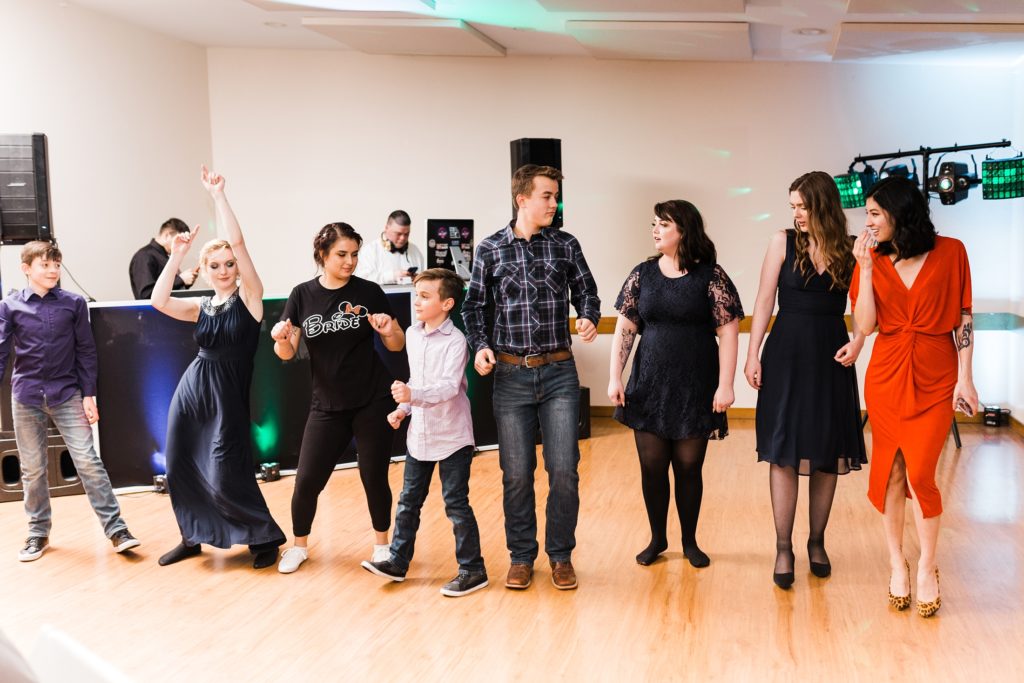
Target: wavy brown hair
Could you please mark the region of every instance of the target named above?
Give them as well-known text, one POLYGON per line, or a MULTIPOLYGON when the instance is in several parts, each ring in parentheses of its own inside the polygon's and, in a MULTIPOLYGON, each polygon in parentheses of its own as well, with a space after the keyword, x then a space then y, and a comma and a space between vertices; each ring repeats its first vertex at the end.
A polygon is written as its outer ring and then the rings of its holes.
POLYGON ((849 288, 855 261, 852 252, 852 242, 848 233, 847 221, 842 209, 840 194, 832 175, 819 171, 812 171, 797 178, 789 187, 790 192, 799 192, 808 214, 807 233, 796 228, 796 256, 794 267, 809 280, 816 271, 809 253, 810 240, 813 239, 825 264, 825 269, 832 279, 832 287, 849 288))

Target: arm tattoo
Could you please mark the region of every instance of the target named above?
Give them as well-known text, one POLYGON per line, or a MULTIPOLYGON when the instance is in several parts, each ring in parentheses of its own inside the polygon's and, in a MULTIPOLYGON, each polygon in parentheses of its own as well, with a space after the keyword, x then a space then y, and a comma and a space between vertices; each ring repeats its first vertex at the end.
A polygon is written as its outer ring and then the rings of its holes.
POLYGON ((637 332, 628 330, 622 330, 622 343, 620 349, 620 364, 624 367, 628 359, 634 343, 637 332))
POLYGON ((965 349, 971 345, 973 336, 973 318, 966 314, 969 318, 963 322, 956 338, 956 343, 958 350, 965 349))

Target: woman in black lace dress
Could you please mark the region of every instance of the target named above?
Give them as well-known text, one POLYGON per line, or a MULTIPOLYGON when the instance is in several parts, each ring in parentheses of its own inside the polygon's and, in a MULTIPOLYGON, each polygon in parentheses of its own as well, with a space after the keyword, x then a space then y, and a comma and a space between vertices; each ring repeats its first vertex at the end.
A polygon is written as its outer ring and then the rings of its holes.
POLYGON ((194 337, 201 350, 182 376, 169 408, 166 453, 168 487, 182 542, 159 558, 159 565, 167 565, 200 554, 202 542, 222 549, 245 543, 254 556, 253 565, 256 569, 272 566, 286 537, 272 517, 257 484, 250 435, 249 392, 263 311, 263 286, 245 246, 240 228, 224 194, 224 178, 202 168, 202 181, 215 203, 219 223, 225 230, 227 239, 208 242, 201 251, 200 264, 216 295, 200 300, 170 298, 173 280, 199 229, 178 235, 173 242, 171 257, 153 289, 152 305, 175 319, 196 323, 194 337))
POLYGON ((608 396, 616 407, 614 418, 633 429, 640 462, 643 494, 651 529, 651 543, 635 557, 640 565, 650 565, 667 547, 666 527, 670 496, 669 467, 673 470, 684 555, 694 567, 706 567, 711 561, 696 543, 696 530, 703 492, 702 469, 709 439, 723 439, 728 431, 725 411, 734 401, 733 383, 737 359, 739 321, 744 317, 739 296, 727 274, 716 262, 716 247, 706 234, 700 213, 692 204, 680 199, 655 204, 652 232, 658 254, 632 269, 614 305, 619 313, 612 345, 608 396), (638 334, 640 338, 627 386, 623 389, 621 375, 638 334))
POLYGON ((789 188, 794 229, 777 232, 772 238, 762 267, 744 373, 749 385, 759 391, 756 418, 758 460, 770 463, 769 480, 776 535, 776 557, 773 580, 781 589, 788 589, 794 581, 793 525, 796 512, 799 474, 809 478, 809 534, 807 545, 811 573, 823 579, 831 574, 831 565, 825 550, 824 537, 839 474, 859 469, 866 461, 855 364, 865 337, 856 330, 851 341, 843 320, 854 263, 852 245, 836 184, 829 174, 818 171, 799 176, 789 188), (760 359, 758 355, 778 293, 779 312, 760 359))

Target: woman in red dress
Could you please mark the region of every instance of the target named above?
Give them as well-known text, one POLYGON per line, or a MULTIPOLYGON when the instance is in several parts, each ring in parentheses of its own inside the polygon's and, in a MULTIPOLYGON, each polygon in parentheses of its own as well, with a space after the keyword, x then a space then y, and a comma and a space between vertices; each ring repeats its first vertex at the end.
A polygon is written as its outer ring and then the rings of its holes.
POLYGON ((872 459, 868 496, 873 505, 882 512, 891 565, 889 602, 900 611, 910 606, 910 569, 903 553, 905 497, 913 499, 912 507, 921 550, 917 573, 918 613, 930 617, 941 605, 936 549, 942 505, 935 479, 936 466, 957 408, 970 415, 977 411, 978 399, 972 376, 973 328, 970 273, 966 250, 959 240, 938 236, 930 219, 927 201, 914 182, 901 178, 889 178, 873 186, 866 201, 866 227, 853 246, 857 263, 849 292, 858 329, 872 331, 878 325, 879 336, 875 342, 865 381, 865 399, 872 426, 872 459))

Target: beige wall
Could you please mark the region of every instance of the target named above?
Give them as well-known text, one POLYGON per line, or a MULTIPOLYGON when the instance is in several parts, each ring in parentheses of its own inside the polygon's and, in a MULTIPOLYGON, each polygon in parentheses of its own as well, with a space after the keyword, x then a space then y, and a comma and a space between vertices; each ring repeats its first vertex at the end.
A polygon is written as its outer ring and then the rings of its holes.
MULTIPOLYGON (((855 154, 999 140, 1013 134, 1015 97, 1005 69, 942 69, 824 64, 678 64, 560 59, 462 59, 369 57, 350 53, 211 49, 208 56, 214 158, 229 180, 230 191, 269 291, 286 294, 294 283, 312 275, 309 240, 326 221, 343 219, 372 236, 392 209, 405 208, 414 218, 413 238, 422 244, 426 217, 475 218, 479 238, 501 227, 508 217, 509 140, 521 137, 562 138, 567 229, 579 237, 598 282, 605 314, 612 314, 614 298, 629 268, 652 252, 647 230, 654 201, 681 196, 700 206, 725 268, 737 283, 747 311, 753 307, 762 252, 772 231, 789 225, 786 188, 794 177, 813 168, 839 173, 855 154)), ((1009 310, 1014 304, 1005 277, 1020 265, 1005 244, 1011 222, 1021 223, 1013 202, 982 202, 979 194, 951 208, 932 203, 940 231, 965 240, 972 260, 977 310, 1009 310)), ((578 350, 582 375, 596 405, 606 404, 608 336, 578 350)), ((990 363, 977 373, 985 401, 1008 401, 1011 383, 1001 365, 990 363)), ((737 406, 753 406, 756 394, 737 378, 737 406)), ((851 229, 860 226, 862 211, 850 211, 851 229)), ((1002 343, 999 354, 1008 363, 1010 348, 1002 343)))
MULTIPOLYGON (((0 63, 5 64, 0 102, 0 133, 46 133, 48 137, 54 231, 65 257, 64 263, 84 289, 100 300, 131 299, 127 266, 132 253, 148 241, 167 217, 175 215, 191 223, 205 220, 208 208, 198 177, 199 163, 210 156, 210 133, 204 49, 124 24, 74 6, 36 0, 0 0, 0 63)), ((20 272, 9 278, 5 264, 4 288, 24 284, 20 272)), ((71 279, 65 275, 63 286, 78 291, 71 279)))

